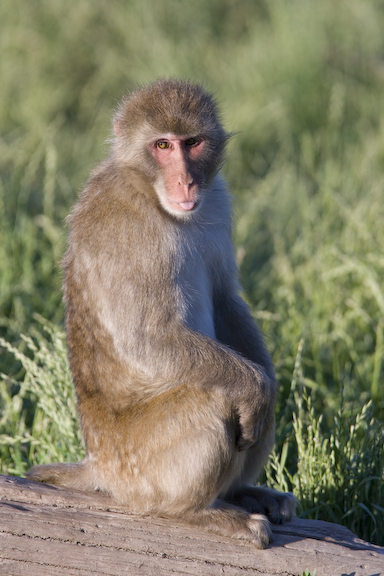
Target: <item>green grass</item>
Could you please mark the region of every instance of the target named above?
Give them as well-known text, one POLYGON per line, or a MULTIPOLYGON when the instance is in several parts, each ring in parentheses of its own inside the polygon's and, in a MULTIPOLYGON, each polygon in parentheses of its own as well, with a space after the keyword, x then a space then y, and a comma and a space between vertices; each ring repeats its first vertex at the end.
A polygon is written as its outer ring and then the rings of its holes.
POLYGON ((22 365, 23 378, 14 379, 1 374, 0 391, 0 404, 2 408, 0 424, 0 473, 7 474, 24 475, 32 464, 40 464, 55 461, 76 461, 84 455, 84 451, 76 409, 75 395, 71 380, 64 334, 54 326, 50 326, 43 321, 43 329, 31 328, 31 336, 22 336, 22 340, 25 345, 25 353, 18 350, 0 337, 0 346, 13 355, 22 365))
POLYGON ((237 132, 230 144, 225 174, 235 195, 235 237, 245 295, 265 333, 281 386, 278 400, 276 451, 266 472, 269 483, 294 490, 301 502, 301 514, 344 523, 364 538, 384 545, 384 366, 384 37, 384 3, 380 0, 355 0, 348 2, 297 0, 244 0, 240 3, 231 0, 95 1, 2 0, 0 12, 0 334, 4 337, 0 366, 3 377, 0 398, 0 456, 2 473, 23 474, 32 463, 54 460, 77 460, 82 452, 62 333, 63 319, 60 264, 66 237, 64 221, 94 164, 106 154, 111 114, 124 91, 160 76, 187 77, 204 83, 220 100, 226 129, 237 132), (39 314, 48 321, 48 332, 42 328, 39 314))

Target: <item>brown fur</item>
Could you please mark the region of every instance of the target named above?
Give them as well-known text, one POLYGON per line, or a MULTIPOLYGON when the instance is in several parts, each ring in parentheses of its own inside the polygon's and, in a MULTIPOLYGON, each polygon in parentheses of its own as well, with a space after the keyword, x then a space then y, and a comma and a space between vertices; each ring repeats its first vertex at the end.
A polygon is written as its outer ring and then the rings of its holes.
POLYGON ((219 172, 227 136, 219 122, 215 102, 202 88, 184 82, 161 80, 125 98, 115 117, 115 142, 110 156, 92 175, 69 220, 70 228, 68 247, 64 261, 67 342, 87 453, 82 463, 36 466, 28 474, 33 479, 81 489, 99 489, 107 492, 136 513, 156 514, 175 518, 230 536, 252 540, 259 547, 265 547, 272 537, 265 513, 276 523, 291 518, 295 507, 293 497, 247 484, 259 474, 273 444, 276 385, 271 359, 248 309, 240 296, 231 236, 230 201, 219 172), (196 200, 196 209, 183 211, 177 203, 167 205, 169 195, 180 193, 165 189, 163 174, 156 159, 165 151, 151 152, 160 138, 180 139, 185 161, 174 161, 176 183, 179 167, 190 183, 183 193, 196 200), (202 150, 190 155, 184 139, 199 136, 202 150))

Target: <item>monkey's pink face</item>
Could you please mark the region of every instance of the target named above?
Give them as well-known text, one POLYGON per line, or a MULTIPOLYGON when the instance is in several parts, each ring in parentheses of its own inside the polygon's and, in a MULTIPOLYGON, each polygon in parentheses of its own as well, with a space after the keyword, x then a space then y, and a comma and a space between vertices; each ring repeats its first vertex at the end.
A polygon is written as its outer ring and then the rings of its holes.
POLYGON ((203 178, 197 162, 202 154, 205 144, 204 140, 198 137, 186 136, 182 137, 168 134, 158 138, 150 145, 150 149, 160 168, 162 177, 156 184, 155 188, 164 209, 175 216, 184 217, 198 209, 201 199, 201 189, 203 178))

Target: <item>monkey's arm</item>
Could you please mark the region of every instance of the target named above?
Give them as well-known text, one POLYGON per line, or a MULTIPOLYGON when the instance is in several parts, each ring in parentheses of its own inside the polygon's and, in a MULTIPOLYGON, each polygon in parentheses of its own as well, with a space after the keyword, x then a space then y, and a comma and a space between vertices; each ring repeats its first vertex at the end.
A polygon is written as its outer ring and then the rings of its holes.
POLYGON ((270 378, 274 379, 274 372, 271 358, 266 348, 262 334, 252 317, 248 307, 241 297, 237 295, 222 294, 215 298, 214 307, 214 316, 216 336, 218 340, 241 354, 253 362, 263 367, 270 378))
MULTIPOLYGON (((198 388, 223 400, 230 408, 228 414, 232 413, 239 421, 239 431, 236 438, 237 446, 241 450, 263 441, 268 434, 273 417, 275 398, 275 382, 264 367, 248 360, 225 345, 187 327, 170 313, 164 316, 165 301, 161 306, 161 287, 156 282, 148 283, 143 272, 134 274, 141 286, 139 293, 133 286, 125 290, 117 277, 115 283, 98 287, 98 301, 89 306, 83 299, 86 295, 89 281, 87 270, 82 266, 66 291, 67 311, 67 335, 73 374, 80 402, 83 394, 102 393, 105 401, 112 409, 121 410, 133 403, 149 402, 158 395, 171 393, 176 387, 198 388), (73 315, 73 304, 77 298, 83 300, 84 314, 73 315), (91 361, 92 373, 88 373, 84 367, 84 357, 91 361), (120 318, 127 319, 122 324, 120 318)), ((98 272, 99 267, 96 261, 91 274, 98 272)), ((167 297, 167 302, 172 304, 173 297, 167 297)))
POLYGON ((159 339, 157 345, 162 344, 157 349, 158 366, 161 372, 154 379, 157 386, 163 378, 165 384, 179 383, 188 386, 196 386, 209 391, 214 389, 222 392, 231 403, 234 414, 238 416, 239 432, 236 442, 239 449, 243 450, 263 442, 270 432, 271 425, 274 421, 274 414, 276 387, 272 364, 266 351, 264 364, 250 361, 226 345, 187 328, 182 325, 174 326, 172 341, 159 339))

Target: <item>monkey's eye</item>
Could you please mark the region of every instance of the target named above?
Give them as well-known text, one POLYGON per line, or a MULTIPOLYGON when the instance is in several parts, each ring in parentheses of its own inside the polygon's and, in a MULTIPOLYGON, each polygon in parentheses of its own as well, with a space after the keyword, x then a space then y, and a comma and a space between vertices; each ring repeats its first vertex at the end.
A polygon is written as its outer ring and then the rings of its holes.
POLYGON ((185 140, 185 145, 190 147, 194 146, 198 144, 200 140, 199 139, 195 137, 192 137, 185 140))
POLYGON ((160 149, 165 149, 170 147, 170 143, 165 140, 160 140, 156 142, 156 146, 160 149))

